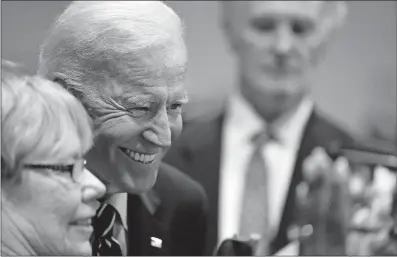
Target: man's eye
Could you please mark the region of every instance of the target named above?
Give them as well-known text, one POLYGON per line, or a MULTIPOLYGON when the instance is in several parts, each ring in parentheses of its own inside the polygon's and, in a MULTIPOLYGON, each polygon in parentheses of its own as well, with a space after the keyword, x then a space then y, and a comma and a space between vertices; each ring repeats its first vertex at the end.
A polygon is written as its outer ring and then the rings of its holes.
POLYGON ((132 108, 133 110, 144 111, 149 111, 149 107, 136 107, 132 108))
POLYGON ((150 110, 150 108, 148 107, 133 107, 135 108, 128 109, 128 111, 132 116, 137 117, 141 117, 146 115, 150 110))
POLYGON ((182 109, 183 104, 179 103, 176 103, 172 104, 167 108, 169 112, 175 113, 179 113, 183 110, 182 109))
POLYGON ((252 21, 252 27, 261 32, 271 32, 275 30, 276 26, 276 24, 274 20, 268 19, 256 19, 252 21))
POLYGON ((291 26, 292 30, 296 35, 303 36, 307 35, 312 31, 314 27, 311 23, 307 22, 296 21, 294 22, 293 22, 291 26))

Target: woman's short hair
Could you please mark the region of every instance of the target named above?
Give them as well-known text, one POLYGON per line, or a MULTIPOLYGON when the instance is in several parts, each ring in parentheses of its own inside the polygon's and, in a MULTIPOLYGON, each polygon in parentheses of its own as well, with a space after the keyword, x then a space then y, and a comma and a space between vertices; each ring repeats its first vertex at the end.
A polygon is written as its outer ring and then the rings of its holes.
POLYGON ((170 46, 183 41, 183 26, 181 21, 171 8, 160 1, 76 1, 71 3, 54 23, 47 38, 42 45, 39 61, 38 74, 53 80, 63 81, 64 86, 80 100, 95 120, 95 116, 90 110, 97 107, 94 98, 99 98, 104 95, 100 92, 111 83, 130 84, 132 78, 137 75, 137 61, 146 53, 150 54, 153 49, 166 49, 170 46))
POLYGON ((2 134, 1 151, 1 157, 2 163, 1 174, 2 180, 12 180, 20 178, 21 167, 25 162, 34 160, 41 161, 46 158, 65 158, 68 141, 73 137, 77 137, 80 144, 80 153, 75 153, 82 156, 92 147, 92 131, 90 119, 82 106, 77 99, 70 94, 59 85, 41 77, 24 75, 19 71, 18 66, 11 63, 2 61, 2 82, 1 87, 2 95, 1 108, 2 112, 1 119, 1 130, 2 134))

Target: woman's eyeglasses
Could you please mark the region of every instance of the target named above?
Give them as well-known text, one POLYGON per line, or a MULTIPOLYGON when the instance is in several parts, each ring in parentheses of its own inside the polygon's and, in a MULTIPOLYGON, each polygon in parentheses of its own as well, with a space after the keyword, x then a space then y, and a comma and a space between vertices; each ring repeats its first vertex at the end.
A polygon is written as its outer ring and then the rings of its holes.
POLYGON ((63 164, 24 164, 25 169, 26 168, 38 170, 36 169, 48 169, 54 171, 65 173, 70 173, 70 174, 72 178, 75 182, 78 182, 82 174, 86 164, 86 160, 82 159, 76 162, 77 163, 67 165, 63 164))

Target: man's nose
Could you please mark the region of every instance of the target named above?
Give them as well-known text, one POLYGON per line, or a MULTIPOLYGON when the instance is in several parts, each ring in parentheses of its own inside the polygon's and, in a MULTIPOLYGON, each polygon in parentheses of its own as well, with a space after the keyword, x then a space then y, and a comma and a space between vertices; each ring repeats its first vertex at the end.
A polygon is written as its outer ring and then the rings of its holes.
POLYGON ((281 26, 278 30, 276 34, 275 46, 275 50, 278 56, 286 56, 290 51, 292 47, 293 41, 294 39, 290 28, 286 26, 281 26))
POLYGON ((83 187, 83 195, 82 193, 83 198, 83 202, 89 202, 100 198, 105 194, 106 190, 106 188, 104 184, 95 176, 89 171, 86 169, 84 169, 83 174, 81 179, 81 183, 83 187))
POLYGON ((169 147, 171 144, 171 134, 170 123, 168 117, 166 108, 163 109, 165 110, 162 110, 157 114, 152 123, 150 129, 146 130, 143 134, 144 138, 150 142, 160 147, 169 147))

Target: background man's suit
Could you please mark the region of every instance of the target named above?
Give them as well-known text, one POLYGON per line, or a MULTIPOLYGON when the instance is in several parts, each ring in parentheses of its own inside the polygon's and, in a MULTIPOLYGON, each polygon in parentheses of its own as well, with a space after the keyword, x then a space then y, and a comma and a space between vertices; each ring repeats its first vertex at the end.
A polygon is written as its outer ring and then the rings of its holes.
POLYGON ((168 165, 163 163, 160 167, 157 181, 153 189, 148 194, 150 201, 155 209, 153 216, 146 206, 139 195, 129 195, 128 198, 128 255, 139 255, 143 256, 152 255, 203 255, 205 246, 205 242, 207 218, 207 197, 202 187, 180 171, 168 165), (162 241, 159 245, 157 239, 162 241))
MULTIPOLYGON (((223 113, 212 120, 192 122, 185 125, 183 133, 173 145, 165 158, 165 161, 184 171, 190 176, 201 184, 205 189, 209 199, 209 226, 207 236, 207 254, 212 254, 216 246, 218 236, 219 186, 219 179, 220 167, 222 130, 225 112, 221 112, 223 113)), ((299 149, 297 154, 292 177, 283 211, 279 228, 277 235, 271 244, 272 253, 276 252, 288 243, 287 232, 292 221, 293 210, 295 194, 295 189, 302 178, 302 164, 304 160, 316 146, 327 147, 333 144, 353 142, 353 139, 345 132, 314 110, 311 114, 309 119, 305 127, 299 149)))

